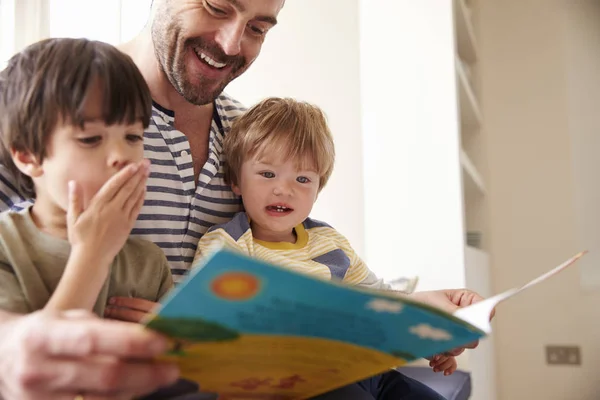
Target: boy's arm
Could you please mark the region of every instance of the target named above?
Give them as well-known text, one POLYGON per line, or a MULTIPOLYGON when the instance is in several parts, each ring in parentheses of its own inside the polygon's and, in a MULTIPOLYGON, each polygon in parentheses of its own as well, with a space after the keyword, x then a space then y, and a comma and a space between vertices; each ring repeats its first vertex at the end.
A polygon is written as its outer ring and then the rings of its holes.
POLYGON ((92 309, 108 275, 113 259, 123 247, 137 218, 145 197, 146 180, 149 173, 149 163, 144 161, 124 168, 108 180, 94 196, 85 210, 83 210, 83 197, 80 189, 76 182, 69 182, 69 203, 67 213, 68 238, 71 245, 71 253, 64 272, 57 287, 45 308, 61 311, 76 308, 92 309))
POLYGON ((0 262, 0 309, 16 313, 22 314, 30 312, 29 306, 21 285, 18 280, 12 267, 8 264, 4 262, 0 262))
POLYGON ((168 292, 173 288, 174 284, 172 275, 168 261, 163 251, 159 247, 158 249, 161 259, 160 264, 161 262, 161 283, 159 289, 158 295, 156 300, 157 302, 168 292))
POLYGON ((335 231, 336 238, 341 248, 350 260, 350 266, 343 280, 346 283, 355 286, 359 286, 377 290, 393 290, 390 284, 385 283, 383 279, 377 277, 374 272, 369 269, 366 264, 358 255, 354 250, 347 239, 337 231, 335 231))
POLYGON ((92 310, 109 273, 113 257, 99 257, 82 247, 74 247, 70 255, 65 270, 56 289, 45 307, 47 309, 59 310, 78 309, 92 310))

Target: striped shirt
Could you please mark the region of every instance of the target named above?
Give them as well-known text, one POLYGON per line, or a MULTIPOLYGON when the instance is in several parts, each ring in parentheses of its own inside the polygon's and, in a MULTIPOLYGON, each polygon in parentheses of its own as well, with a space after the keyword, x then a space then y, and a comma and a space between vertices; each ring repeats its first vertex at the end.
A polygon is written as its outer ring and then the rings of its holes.
MULTIPOLYGON (((198 241, 211 226, 229 221, 242 208, 241 199, 233 193, 228 185, 224 182, 222 148, 224 135, 229 131, 232 121, 245 111, 244 107, 226 94, 222 94, 214 102, 214 110, 209 139, 208 158, 200 173, 197 186, 194 182, 194 173, 190 147, 187 137, 174 126, 175 117, 173 112, 165 109, 158 104, 154 104, 150 124, 144 134, 144 156, 151 161, 150 175, 148 180, 146 200, 131 235, 154 242, 164 251, 172 271, 175 282, 180 281, 182 277, 189 269, 193 260, 198 241)), ((14 177, 10 176, 7 169, 0 165, 0 211, 8 209, 19 210, 31 203, 31 199, 27 199, 17 190, 14 177)))
POLYGON ((196 259, 200 260, 209 256, 222 247, 226 247, 244 254, 253 257, 303 273, 327 280, 335 280, 342 281, 348 284, 381 290, 392 290, 391 286, 380 279, 372 272, 352 248, 347 239, 332 227, 323 222, 308 218, 294 229, 297 238, 296 243, 280 242, 276 243, 259 240, 253 237, 248 217, 245 212, 239 212, 235 217, 226 223, 213 226, 201 239, 197 247, 196 259))

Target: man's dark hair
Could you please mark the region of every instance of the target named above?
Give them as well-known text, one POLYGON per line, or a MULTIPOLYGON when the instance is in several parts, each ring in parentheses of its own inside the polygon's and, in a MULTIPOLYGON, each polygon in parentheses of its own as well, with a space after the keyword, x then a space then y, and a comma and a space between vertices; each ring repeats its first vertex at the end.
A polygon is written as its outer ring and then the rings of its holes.
POLYGON ((59 123, 84 127, 84 104, 92 86, 99 88, 102 99, 102 119, 108 126, 117 123, 133 124, 140 121, 146 129, 150 122, 152 105, 149 89, 143 77, 131 58, 114 47, 106 43, 84 39, 52 38, 34 43, 12 57, 5 69, 0 72, 0 161, 17 179, 18 188, 24 195, 33 196, 33 184, 30 178, 18 170, 11 157, 11 150, 31 153, 40 163, 45 156, 49 137, 59 123))

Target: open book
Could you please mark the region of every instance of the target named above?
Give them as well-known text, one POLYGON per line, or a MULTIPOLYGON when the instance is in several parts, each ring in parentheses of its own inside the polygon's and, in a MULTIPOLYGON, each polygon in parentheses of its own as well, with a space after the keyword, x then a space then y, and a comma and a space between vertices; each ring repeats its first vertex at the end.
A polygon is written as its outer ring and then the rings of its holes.
POLYGON ((219 393, 222 400, 245 399, 302 399, 314 396, 377 374, 419 358, 435 355, 472 342, 490 333, 489 315, 497 304, 559 272, 573 263, 585 253, 580 253, 554 269, 519 288, 512 289, 469 307, 462 308, 453 315, 393 293, 371 291, 318 279, 222 249, 215 253, 192 271, 185 281, 166 296, 157 312, 145 322, 148 327, 173 338, 174 348, 165 358, 178 361, 183 377, 198 382, 203 391, 219 393))

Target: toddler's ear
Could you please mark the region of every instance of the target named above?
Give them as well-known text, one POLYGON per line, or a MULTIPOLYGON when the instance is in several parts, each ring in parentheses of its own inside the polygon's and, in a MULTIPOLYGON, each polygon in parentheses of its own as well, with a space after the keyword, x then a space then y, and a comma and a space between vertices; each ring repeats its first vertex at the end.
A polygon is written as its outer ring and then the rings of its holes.
POLYGON ((19 151, 11 149, 11 154, 13 161, 19 170, 24 174, 32 178, 40 177, 43 173, 43 170, 41 164, 34 155, 29 152, 19 151))

